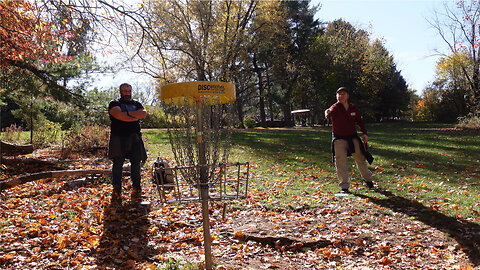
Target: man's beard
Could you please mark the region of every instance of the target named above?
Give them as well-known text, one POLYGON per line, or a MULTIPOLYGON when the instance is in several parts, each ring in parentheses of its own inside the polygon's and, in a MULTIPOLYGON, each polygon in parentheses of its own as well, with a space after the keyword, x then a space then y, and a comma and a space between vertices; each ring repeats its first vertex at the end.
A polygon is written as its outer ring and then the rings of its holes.
POLYGON ((131 95, 122 95, 121 98, 122 99, 125 101, 130 101, 131 99, 131 95))

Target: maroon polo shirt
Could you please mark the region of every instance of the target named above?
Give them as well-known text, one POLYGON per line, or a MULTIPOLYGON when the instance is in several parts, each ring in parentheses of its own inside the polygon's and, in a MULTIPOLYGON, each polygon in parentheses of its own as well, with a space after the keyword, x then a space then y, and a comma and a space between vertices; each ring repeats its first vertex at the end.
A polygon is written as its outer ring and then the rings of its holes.
POLYGON ((349 104, 348 112, 341 103, 337 102, 330 107, 331 111, 330 115, 332 122, 332 133, 337 136, 352 136, 357 133, 356 124, 359 126, 361 131, 365 134, 367 133, 365 123, 357 107, 354 104, 350 103, 349 104))

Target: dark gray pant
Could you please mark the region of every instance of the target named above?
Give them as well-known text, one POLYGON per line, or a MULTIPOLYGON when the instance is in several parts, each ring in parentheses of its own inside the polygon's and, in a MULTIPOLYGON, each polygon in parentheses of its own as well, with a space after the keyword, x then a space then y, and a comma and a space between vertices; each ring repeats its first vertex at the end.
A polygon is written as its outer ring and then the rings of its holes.
MULTIPOLYGON (((120 156, 113 159, 112 174, 112 182, 113 186, 118 188, 121 187, 122 183, 123 173, 123 165, 125 160, 125 156, 120 156)), ((131 176, 132 184, 133 188, 137 189, 141 189, 141 178, 140 171, 141 163, 139 159, 138 160, 133 158, 131 160, 130 158, 131 168, 131 176)))

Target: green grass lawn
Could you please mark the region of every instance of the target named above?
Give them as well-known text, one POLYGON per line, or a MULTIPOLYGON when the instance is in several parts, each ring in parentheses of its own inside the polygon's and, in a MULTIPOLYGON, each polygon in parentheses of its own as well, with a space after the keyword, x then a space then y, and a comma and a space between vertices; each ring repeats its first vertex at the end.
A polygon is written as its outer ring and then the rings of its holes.
MULTIPOLYGON (((416 123, 386 123, 382 124, 368 124, 371 151, 376 159, 370 167, 374 175, 374 180, 380 188, 376 191, 371 191, 364 187, 359 173, 351 159, 351 189, 354 194, 380 200, 385 198, 385 191, 408 201, 422 204, 426 208, 454 218, 462 217, 480 223, 479 211, 480 207, 480 142, 478 134, 453 132, 442 130, 452 125, 416 123)), ((249 190, 265 194, 258 202, 269 207, 314 207, 325 201, 317 198, 328 196, 334 199, 339 189, 330 151, 331 127, 319 127, 309 128, 297 127, 290 129, 262 129, 234 131, 232 137, 233 144, 230 161, 249 161, 252 165, 251 182, 249 190)), ((159 155, 172 158, 167 131, 157 130, 144 130, 148 150, 152 159, 159 155)))

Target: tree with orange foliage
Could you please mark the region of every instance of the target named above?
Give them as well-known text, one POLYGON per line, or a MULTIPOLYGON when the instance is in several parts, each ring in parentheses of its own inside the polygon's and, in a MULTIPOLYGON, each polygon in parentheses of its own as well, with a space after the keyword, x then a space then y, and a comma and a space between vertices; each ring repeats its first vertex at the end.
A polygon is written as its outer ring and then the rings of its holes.
POLYGON ((17 66, 22 62, 40 61, 42 63, 57 63, 63 60, 60 52, 57 47, 58 35, 54 30, 55 26, 51 23, 47 22, 41 18, 39 8, 33 4, 22 0, 7 0, 5 1, 0 1, 0 46, 1 50, 0 57, 0 64, 2 68, 8 68, 17 66))
POLYGON ((53 22, 48 22, 42 14, 42 9, 34 3, 22 0, 2 0, 0 3, 0 68, 7 72, 15 70, 27 71, 30 74, 41 80, 43 84, 53 89, 61 90, 61 92, 69 92, 65 87, 58 84, 56 76, 47 71, 46 66, 52 64, 57 64, 67 61, 68 57, 62 55, 60 48, 60 40, 70 35, 68 31, 59 31, 53 22))

